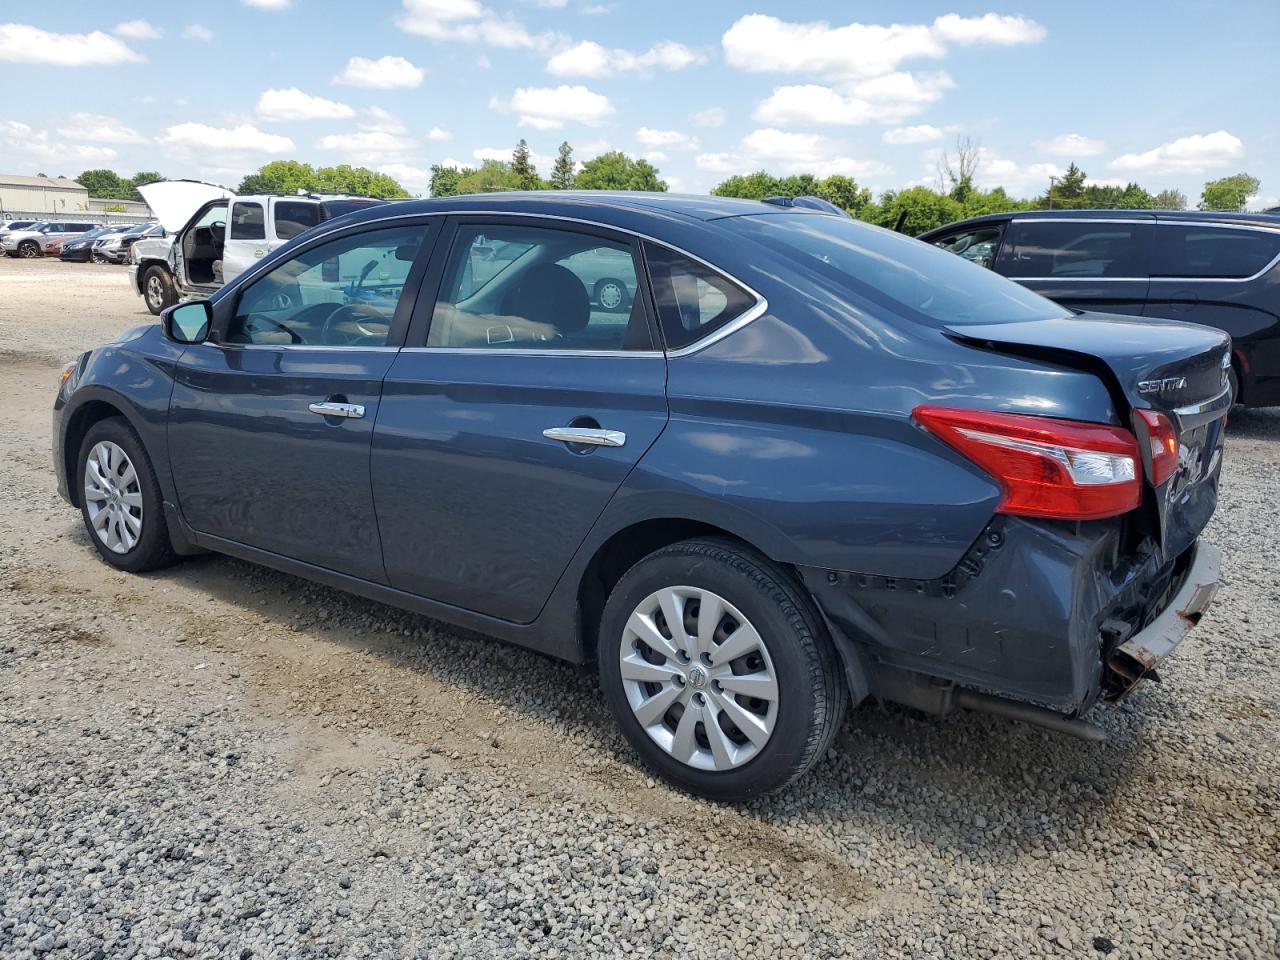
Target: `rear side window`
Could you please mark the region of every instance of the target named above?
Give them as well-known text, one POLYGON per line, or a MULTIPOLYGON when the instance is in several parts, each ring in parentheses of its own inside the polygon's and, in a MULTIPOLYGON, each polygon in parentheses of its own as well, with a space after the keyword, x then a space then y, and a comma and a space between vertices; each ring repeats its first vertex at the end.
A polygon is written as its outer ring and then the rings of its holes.
POLYGON ((319 203, 281 200, 275 202, 275 234, 277 239, 287 240, 319 224, 321 220, 319 203))
POLYGON ((1221 227, 1174 224, 1162 224, 1157 227, 1155 252, 1151 275, 1163 277, 1191 277, 1244 278, 1257 274, 1280 255, 1280 232, 1221 227))
POLYGON ((740 316, 756 304, 755 298, 736 284, 704 264, 660 246, 646 243, 645 250, 655 301, 667 348, 677 350, 705 337, 740 316))
POLYGON ((1053 221, 1015 220, 1009 226, 995 269, 1003 275, 1015 278, 1146 278, 1150 243, 1150 223, 1114 223, 1085 220, 1053 221))
POLYGON ((265 239, 264 211, 262 205, 258 203, 236 202, 232 207, 229 237, 233 240, 239 239, 250 240, 265 239))
POLYGON ((935 246, 989 269, 993 266, 997 248, 999 247, 1002 229, 1001 225, 986 225, 973 228, 933 241, 935 246))

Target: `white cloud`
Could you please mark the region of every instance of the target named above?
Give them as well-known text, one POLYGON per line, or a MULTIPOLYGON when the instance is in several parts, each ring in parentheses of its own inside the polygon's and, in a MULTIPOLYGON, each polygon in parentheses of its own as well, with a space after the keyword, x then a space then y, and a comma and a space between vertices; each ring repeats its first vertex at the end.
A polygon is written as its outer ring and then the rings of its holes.
POLYGON ((284 89, 268 89, 261 94, 256 107, 257 115, 267 121, 280 122, 322 119, 343 119, 353 116, 355 111, 349 105, 307 94, 295 87, 284 89))
POLYGON ((214 37, 214 33, 209 29, 200 24, 192 24, 184 28, 181 35, 183 39, 193 40, 201 42, 210 42, 214 37))
POLYGON ((536 0, 537 6, 550 9, 560 9, 566 7, 568 4, 569 0, 536 0))
POLYGON ((511 17, 498 14, 474 0, 403 0, 404 11, 396 25, 403 31, 439 40, 453 40, 465 42, 478 42, 498 48, 545 50, 558 39, 551 33, 533 34, 519 21, 511 17))
POLYGON ((61 143, 52 141, 47 131, 39 130, 18 121, 0 120, 0 143, 10 155, 25 157, 31 163, 76 163, 83 166, 113 161, 117 154, 113 148, 61 143))
POLYGON ((160 39, 163 35, 163 31, 142 18, 118 23, 112 31, 115 35, 132 39, 160 39))
POLYGON ((946 56, 948 44, 969 45, 983 43, 1002 45, 1034 43, 1044 38, 1045 30, 1039 24, 1021 17, 1004 17, 991 14, 970 19, 951 14, 937 18, 932 24, 894 24, 890 26, 855 23, 834 27, 823 21, 796 23, 761 14, 751 14, 738 19, 721 38, 726 60, 733 67, 752 72, 788 72, 837 78, 873 77, 893 71, 905 60, 925 58, 938 60, 946 56))
POLYGON ((407 131, 404 124, 399 118, 387 111, 377 106, 371 106, 364 111, 365 119, 360 121, 361 129, 379 131, 394 134, 401 134, 407 131))
POLYGON ((117 38, 99 31, 84 34, 54 33, 28 25, 9 23, 0 25, 0 62, 37 63, 67 66, 101 65, 142 62, 144 58, 117 38))
POLYGON ((613 4, 596 3, 586 5, 581 8, 581 12, 585 15, 594 16, 609 14, 613 9, 613 4))
POLYGON ((762 127, 743 137, 736 152, 705 153, 696 157, 694 163, 699 170, 719 174, 746 173, 763 168, 788 174, 806 172, 822 177, 834 174, 841 174, 853 177, 872 177, 891 173, 892 169, 879 160, 868 157, 859 158, 848 155, 845 144, 817 134, 791 132, 762 127))
POLYGON ((1008 46, 1039 43, 1047 34, 1046 28, 1037 23, 1020 16, 1005 16, 989 13, 979 17, 966 18, 954 13, 938 17, 933 24, 933 32, 945 41, 961 45, 987 44, 1008 46))
POLYGON ((1257 195, 1247 200, 1246 209, 1254 212, 1263 211, 1280 206, 1280 196, 1276 195, 1257 195))
POLYGON ((568 121, 575 121, 590 126, 600 125, 615 111, 607 97, 593 92, 584 86, 561 85, 554 88, 518 88, 509 99, 491 98, 490 108, 518 114, 520 125, 540 130, 559 129, 568 121))
POLYGON ((332 83, 361 87, 384 89, 405 88, 415 88, 422 83, 425 72, 404 58, 397 56, 384 56, 376 60, 363 57, 351 57, 341 72, 332 78, 332 83))
POLYGON ((641 54, 618 48, 607 48, 593 41, 582 41, 553 55, 547 62, 546 70, 553 75, 563 77, 602 77, 617 73, 636 72, 657 69, 676 71, 691 65, 705 62, 705 55, 680 43, 669 41, 660 42, 641 54))
POLYGON ((690 121, 696 126, 709 128, 723 126, 727 121, 726 111, 719 107, 713 107, 690 114, 690 121))
POLYGON ((1074 133, 1060 135, 1048 140, 1038 140, 1033 143, 1036 150, 1047 155, 1069 158, 1076 158, 1094 156, 1103 153, 1106 149, 1105 142, 1074 133))
POLYGON ((1224 166, 1244 157, 1244 145, 1240 139, 1224 130, 1220 130, 1213 133, 1183 137, 1141 153, 1122 154, 1109 164, 1115 170, 1156 174, 1180 172, 1196 172, 1224 166))
POLYGON ((698 148, 698 140, 682 132, 673 130, 661 130, 643 127, 636 131, 635 137, 637 141, 646 146, 655 148, 660 147, 689 150, 698 148))
POLYGON ((847 95, 827 86, 814 84, 780 87, 757 106, 753 117, 759 122, 774 125, 854 125, 872 122, 896 122, 922 111, 954 84, 945 73, 919 75, 897 72, 850 84, 847 95))
POLYGON ((265 10, 281 10, 290 6, 292 0, 241 0, 245 5, 265 10))
POLYGON ((428 131, 425 138, 430 141, 441 142, 453 140, 453 133, 437 126, 428 131))
POLYGON ((390 163, 377 166, 377 171, 392 177, 413 194, 428 195, 430 188, 431 172, 430 168, 424 168, 402 163, 390 163))
POLYGON ((885 143, 897 145, 926 143, 941 139, 944 135, 944 131, 937 127, 926 124, 912 126, 900 127, 887 130, 882 134, 882 139, 885 143))
POLYGON ((316 142, 319 149, 337 152, 358 162, 372 162, 393 160, 404 156, 414 145, 412 141, 381 130, 362 130, 348 133, 325 135, 316 142))
POLYGON ((266 133, 247 123, 229 128, 221 128, 195 122, 188 122, 169 127, 159 140, 169 145, 216 150, 239 151, 273 154, 291 153, 295 151, 294 141, 285 136, 266 133))
POLYGON ((117 119, 109 116, 86 113, 71 114, 65 126, 58 128, 58 134, 69 139, 103 143, 132 143, 145 142, 146 138, 117 119))
POLYGON ((642 156, 643 159, 653 164, 665 163, 668 159, 668 155, 660 151, 655 150, 646 152, 642 156))

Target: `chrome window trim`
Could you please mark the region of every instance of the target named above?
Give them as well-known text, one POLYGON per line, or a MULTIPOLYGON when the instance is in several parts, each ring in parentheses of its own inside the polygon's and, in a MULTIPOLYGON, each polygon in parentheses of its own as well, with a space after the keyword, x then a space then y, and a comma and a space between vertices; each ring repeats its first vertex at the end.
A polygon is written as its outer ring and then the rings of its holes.
POLYGON ((392 352, 397 352, 403 348, 397 346, 379 345, 358 346, 354 345, 286 344, 229 343, 205 340, 202 344, 221 349, 248 350, 329 351, 392 352))
MULTIPOLYGON (((1278 234, 1280 229, 1254 224, 1242 224, 1215 222, 1203 222, 1185 219, 1147 219, 1138 217, 1120 218, 1029 217, 1020 217, 1007 220, 1006 228, 1017 223, 1037 223, 1044 222, 1067 223, 1121 223, 1152 224, 1156 226, 1170 226, 1195 227, 1252 231, 1267 234, 1278 234)), ((1256 281, 1280 264, 1280 253, 1255 274, 1245 277, 1189 277, 1173 275, 1153 275, 1146 277, 1015 277, 1004 275, 1008 279, 1018 282, 1110 282, 1163 281, 1185 283, 1246 283, 1256 281)))
POLYGON ((588 350, 524 348, 513 348, 507 349, 488 347, 438 347, 423 346, 400 348, 402 352, 498 356, 588 357, 601 358, 663 358, 665 353, 655 350, 634 351, 618 350, 588 350))
MULTIPOLYGON (((550 355, 554 356, 627 355, 637 356, 654 355, 677 358, 691 355, 738 331, 766 312, 768 308, 767 299, 747 284, 718 266, 667 241, 627 228, 590 219, 551 214, 473 209, 392 215, 322 231, 307 240, 307 246, 323 241, 328 236, 341 233, 353 227, 367 225, 374 229, 391 221, 456 216, 471 216, 537 219, 576 224, 607 230, 664 247, 707 267, 744 290, 756 300, 755 304, 733 320, 702 338, 674 351, 585 351, 493 350, 486 348, 431 347, 408 347, 399 349, 418 351, 428 350, 470 353, 550 355)), ((232 282, 246 286, 278 261, 258 265, 253 272, 241 275, 232 282)))

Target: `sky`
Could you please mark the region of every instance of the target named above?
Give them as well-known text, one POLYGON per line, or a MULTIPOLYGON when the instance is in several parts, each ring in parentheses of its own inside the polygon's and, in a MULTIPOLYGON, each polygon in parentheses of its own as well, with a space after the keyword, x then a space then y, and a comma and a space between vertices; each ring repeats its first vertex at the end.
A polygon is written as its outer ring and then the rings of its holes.
POLYGON ((271 159, 362 164, 390 173, 415 194, 427 194, 431 164, 475 165, 485 158, 509 159, 514 142, 525 137, 544 176, 564 139, 580 161, 614 148, 652 161, 673 190, 702 194, 732 173, 844 173, 876 191, 935 182, 938 153, 967 136, 982 148, 978 183, 1033 197, 1074 160, 1097 182, 1181 189, 1194 205, 1206 180, 1246 170, 1263 181, 1255 208, 1280 204, 1280 130, 1273 95, 1280 86, 1280 0, 1120 0, 937 2, 722 2, 718 0, 220 0, 198 4, 145 0, 113 3, 66 0, 57 4, 0 4, 0 173, 67 175, 104 165, 128 176, 141 169, 230 185, 271 159))

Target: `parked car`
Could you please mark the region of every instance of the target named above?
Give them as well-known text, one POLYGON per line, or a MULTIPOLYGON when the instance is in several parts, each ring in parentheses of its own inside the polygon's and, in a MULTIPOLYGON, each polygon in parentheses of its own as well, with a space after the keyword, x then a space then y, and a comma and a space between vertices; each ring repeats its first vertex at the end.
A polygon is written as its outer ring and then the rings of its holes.
POLYGON ((19 230, 28 229, 33 227, 39 223, 39 221, 29 220, 0 220, 0 237, 9 232, 19 230))
MULTIPOLYGON (((129 225, 106 225, 91 230, 77 238, 70 239, 60 244, 57 252, 61 260, 69 262, 89 262, 96 259, 93 255, 95 243, 112 236, 117 236, 129 229, 129 225)), ((46 254, 51 255, 54 251, 54 245, 50 244, 46 249, 46 254)))
POLYGON ((129 262, 132 247, 138 241, 149 238, 164 238, 166 234, 164 228, 157 223, 143 223, 134 225, 128 229, 108 237, 104 237, 94 244, 93 252, 94 258, 103 262, 121 264, 129 262))
POLYGON ((163 181, 138 187, 165 232, 162 237, 140 240, 130 251, 130 282, 154 315, 181 299, 209 295, 275 249, 313 226, 356 208, 383 202, 371 199, 303 196, 234 196, 223 188, 193 181, 163 181))
POLYGON ((1257 214, 1130 210, 1074 211, 1030 211, 973 218, 926 233, 920 239, 970 259, 1072 309, 1191 321, 1216 327, 1230 334, 1233 342, 1230 376, 1237 401, 1247 406, 1280 405, 1280 217, 1257 214))
POLYGON ((25 230, 14 230, 0 236, 0 247, 7 256, 29 258, 43 256, 50 243, 61 242, 77 238, 95 228, 97 224, 89 222, 77 221, 70 222, 53 221, 34 224, 25 230))
POLYGON ((877 697, 940 713, 971 707, 1094 738, 1101 731, 1079 718, 1096 703, 1123 698, 1198 622, 1217 585, 1218 552, 1199 537, 1216 506, 1228 388, 1228 337, 1208 327, 1119 316, 1082 316, 934 247, 839 215, 719 197, 554 192, 412 201, 343 215, 255 262, 208 298, 178 305, 69 364, 55 402, 54 461, 59 492, 81 511, 90 542, 109 566, 137 573, 205 549, 241 557, 581 663, 595 661, 611 712, 637 753, 670 781, 713 798, 741 799, 792 781, 825 754, 847 706, 877 697), (584 262, 614 259, 634 297, 625 315, 593 303, 584 262), (521 249, 505 269, 475 280, 502 243, 521 249))

